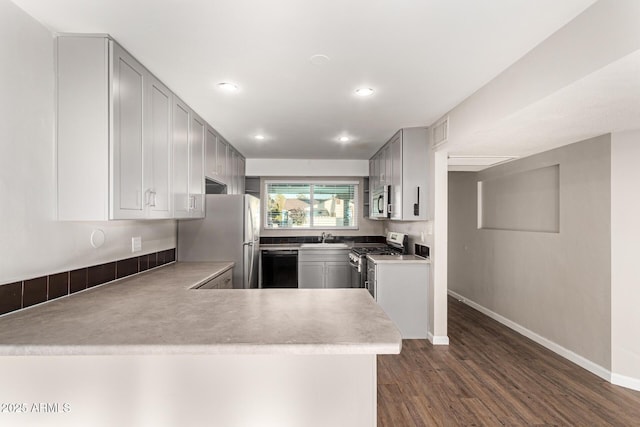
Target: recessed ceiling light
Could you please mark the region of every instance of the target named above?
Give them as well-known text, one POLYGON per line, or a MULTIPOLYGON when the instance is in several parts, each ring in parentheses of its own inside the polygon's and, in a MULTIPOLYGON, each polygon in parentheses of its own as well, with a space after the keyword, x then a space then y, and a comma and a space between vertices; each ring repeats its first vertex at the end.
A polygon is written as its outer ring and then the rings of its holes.
POLYGON ((372 88, 368 87, 364 87, 362 88, 357 88, 355 92, 358 96, 365 97, 372 95, 374 91, 372 88))
POLYGON ((343 136, 339 138, 339 141, 342 142, 347 142, 351 139, 350 138, 346 136, 343 136))
POLYGON ((258 134, 253 137, 257 140, 264 140, 265 138, 265 136, 261 134, 258 134))
POLYGON ((217 84, 217 86, 221 89, 228 92, 234 92, 238 90, 238 86, 236 84, 228 82, 222 82, 217 84))

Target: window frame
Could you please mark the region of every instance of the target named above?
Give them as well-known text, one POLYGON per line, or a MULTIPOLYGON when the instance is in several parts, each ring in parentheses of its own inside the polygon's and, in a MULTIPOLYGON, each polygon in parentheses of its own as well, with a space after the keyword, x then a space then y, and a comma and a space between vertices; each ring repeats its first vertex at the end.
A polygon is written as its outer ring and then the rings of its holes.
POLYGON ((359 220, 360 210, 359 201, 360 181, 356 180, 307 180, 285 179, 268 179, 264 181, 264 196, 262 201, 263 209, 263 229, 268 230, 359 230, 359 220), (269 203, 269 193, 268 189, 270 184, 287 184, 310 185, 310 205, 313 206, 314 200, 314 190, 316 185, 354 185, 354 197, 353 201, 354 205, 353 222, 354 226, 335 226, 331 227, 323 226, 313 226, 313 209, 310 209, 310 226, 306 227, 277 227, 269 226, 268 217, 269 213, 268 209, 269 203))

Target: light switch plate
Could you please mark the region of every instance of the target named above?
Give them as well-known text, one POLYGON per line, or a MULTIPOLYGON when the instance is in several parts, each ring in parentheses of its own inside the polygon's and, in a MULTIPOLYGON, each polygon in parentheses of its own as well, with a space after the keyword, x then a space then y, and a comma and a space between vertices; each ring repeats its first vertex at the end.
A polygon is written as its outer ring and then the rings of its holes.
POLYGON ((140 252, 142 249, 142 241, 140 236, 136 236, 138 237, 132 237, 131 243, 132 251, 133 252, 140 252))

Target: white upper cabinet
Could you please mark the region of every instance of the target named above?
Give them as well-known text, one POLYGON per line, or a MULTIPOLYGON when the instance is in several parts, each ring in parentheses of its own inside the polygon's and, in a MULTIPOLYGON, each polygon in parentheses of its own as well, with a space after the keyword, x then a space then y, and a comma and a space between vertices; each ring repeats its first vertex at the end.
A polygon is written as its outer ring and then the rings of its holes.
POLYGON ((245 183, 246 167, 246 163, 245 158, 240 155, 238 157, 238 194, 245 194, 245 183))
POLYGON ((213 128, 208 126, 206 134, 206 159, 205 174, 207 178, 223 184, 227 184, 227 194, 244 194, 245 188, 244 182, 245 176, 245 158, 221 137, 217 134, 213 128))
POLYGON ((372 188, 382 185, 389 185, 389 201, 390 219, 408 221, 428 219, 427 193, 428 179, 428 132, 426 128, 406 128, 398 131, 370 160, 370 184, 372 188))
POLYGON ((115 42, 104 36, 68 36, 56 38, 57 138, 58 218, 62 220, 97 220, 165 218, 170 217, 170 163, 171 93, 138 62, 115 42))
POLYGON ((228 194, 238 194, 238 190, 237 185, 238 181, 237 176, 238 172, 237 171, 237 159, 238 155, 236 151, 230 148, 229 162, 228 163, 230 167, 228 173, 228 178, 227 182, 228 188, 228 194))
POLYGON ((204 150, 206 123, 198 116, 183 102, 174 96, 173 121, 173 185, 174 203, 173 218, 204 218, 204 150))
POLYGON ((190 123, 191 125, 189 143, 189 201, 190 217, 197 218, 203 218, 205 215, 204 205, 205 201, 204 168, 204 149, 205 141, 206 123, 191 110, 190 123))
POLYGON ((231 185, 236 192, 241 191, 237 171, 244 168, 237 164, 240 155, 236 152, 232 163, 227 154, 231 147, 204 121, 116 42, 104 35, 63 35, 56 38, 57 139, 57 214, 59 220, 92 220, 182 218, 198 218, 204 216, 205 175, 220 182, 231 185), (207 157, 205 164, 205 144, 207 157))
POLYGON ((168 218, 172 217, 171 204, 172 195, 171 190, 171 173, 170 175, 172 152, 172 93, 158 80, 152 76, 147 79, 147 96, 146 109, 144 151, 145 149, 144 164, 144 186, 143 201, 149 218, 168 218))
POLYGON ((218 137, 216 144, 216 150, 217 156, 216 160, 218 181, 222 183, 227 183, 227 173, 228 145, 222 138, 218 137))
POLYGON ((174 97, 173 108, 173 132, 172 136, 173 150, 173 217, 178 218, 188 218, 190 215, 189 184, 189 143, 190 121, 190 110, 188 106, 176 97, 174 97))
POLYGON ((218 165, 218 136, 213 128, 209 126, 206 127, 205 144, 205 177, 220 182, 220 179, 218 165))
POLYGON ((111 193, 112 201, 110 218, 119 219, 144 218, 145 208, 143 201, 143 158, 144 152, 143 148, 145 135, 143 115, 145 108, 145 87, 147 74, 143 66, 116 44, 110 41, 111 50, 112 98, 112 149, 113 185, 111 193))

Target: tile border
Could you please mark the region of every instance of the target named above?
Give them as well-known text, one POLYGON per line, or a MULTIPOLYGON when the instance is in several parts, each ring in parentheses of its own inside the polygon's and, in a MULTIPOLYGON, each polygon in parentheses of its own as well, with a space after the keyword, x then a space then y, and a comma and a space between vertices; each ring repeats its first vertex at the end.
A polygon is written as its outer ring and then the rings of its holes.
POLYGON ((152 269, 176 261, 176 248, 164 250, 134 257, 111 261, 68 271, 58 272, 33 278, 28 278, 21 281, 14 281, 0 285, 0 297, 11 298, 13 301, 0 301, 0 316, 6 314, 27 308, 33 305, 42 303, 71 295, 78 292, 152 269), (31 294, 35 281, 46 283, 44 295, 39 294, 35 296, 31 294), (66 274, 66 293, 65 290, 64 277, 66 274), (25 301, 25 291, 27 291, 27 297, 25 301), (55 288, 51 286, 55 284, 55 288))

